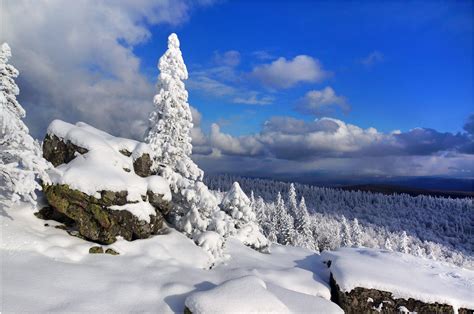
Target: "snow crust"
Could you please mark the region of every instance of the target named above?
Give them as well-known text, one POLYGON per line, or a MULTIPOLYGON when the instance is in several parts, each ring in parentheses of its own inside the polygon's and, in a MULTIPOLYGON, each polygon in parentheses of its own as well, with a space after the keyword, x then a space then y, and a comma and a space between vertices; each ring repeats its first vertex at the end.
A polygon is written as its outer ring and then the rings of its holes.
MULTIPOLYGON (((273 245, 271 254, 263 254, 249 248, 235 239, 229 239, 223 251, 230 258, 211 269, 209 254, 184 235, 170 228, 167 234, 130 242, 119 238, 114 244, 103 248, 112 248, 121 254, 117 256, 105 254, 88 254, 89 248, 95 244, 69 235, 63 230, 53 228, 60 223, 36 219, 30 205, 12 206, 1 199, 0 219, 2 231, 0 235, 1 285, 2 291, 0 303, 2 312, 132 312, 183 313, 186 297, 198 292, 210 290, 232 280, 236 286, 253 285, 257 282, 268 300, 276 300, 293 313, 310 312, 343 313, 336 305, 329 301, 330 293, 328 284, 329 274, 319 255, 301 248, 273 245)), ((241 299, 234 309, 246 306, 247 299, 241 299)), ((232 300, 238 300, 238 296, 232 296, 232 300)), ((205 236, 207 241, 213 236, 205 236)), ((226 285, 222 290, 229 291, 226 285)))
POLYGON ((360 248, 342 248, 335 251, 326 251, 322 253, 322 259, 331 261, 330 269, 337 283, 343 291, 350 291, 357 287, 387 291, 393 293, 395 298, 412 298, 427 303, 439 303, 451 305, 456 309, 463 308, 474 309, 474 271, 457 267, 427 259, 419 258, 406 254, 374 249, 360 248))
MULTIPOLYGON (((171 193, 167 180, 157 175, 143 178, 133 172, 133 163, 135 159, 150 151, 148 145, 133 140, 116 137, 95 128, 85 123, 79 122, 75 125, 59 120, 54 120, 48 128, 48 134, 53 135, 89 150, 88 152, 82 155, 79 154, 67 164, 62 164, 49 172, 52 184, 67 184, 70 188, 78 190, 89 195, 97 196, 99 192, 105 190, 117 192, 128 191, 127 200, 133 202, 140 202, 147 191, 162 195, 164 200, 171 201, 171 193), (131 153, 130 158, 119 152, 125 150, 131 153)), ((150 208, 150 204, 139 203, 144 206, 139 210, 138 205, 127 205, 128 210, 141 219, 150 208)), ((149 221, 149 215, 144 220, 149 221)), ((116 205, 114 209, 119 210, 116 205)))

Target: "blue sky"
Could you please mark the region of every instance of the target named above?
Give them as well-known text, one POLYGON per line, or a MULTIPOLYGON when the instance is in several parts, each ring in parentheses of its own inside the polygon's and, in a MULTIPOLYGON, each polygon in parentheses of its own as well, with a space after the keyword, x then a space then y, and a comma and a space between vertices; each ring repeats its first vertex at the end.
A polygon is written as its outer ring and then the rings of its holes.
POLYGON ((194 13, 188 22, 181 25, 164 27, 158 26, 152 28, 153 38, 148 42, 133 49, 141 57, 143 71, 150 74, 150 79, 155 78, 157 56, 166 49, 166 38, 170 31, 176 31, 181 38, 183 54, 192 78, 193 70, 213 67, 214 54, 234 50, 239 51, 241 61, 236 70, 249 73, 255 65, 274 60, 279 57, 290 59, 303 54, 319 59, 325 69, 334 73, 329 78, 317 83, 301 83, 284 90, 270 91, 257 83, 249 82, 260 92, 275 95, 274 103, 266 105, 255 105, 233 104, 228 99, 194 91, 190 91, 190 103, 201 111, 207 126, 212 122, 220 119, 231 120, 222 129, 234 135, 256 132, 268 117, 274 115, 288 115, 310 120, 314 117, 295 112, 294 105, 307 91, 331 86, 337 93, 345 97, 352 108, 347 114, 337 111, 331 115, 366 128, 371 126, 386 132, 399 129, 405 131, 417 127, 433 128, 445 132, 460 132, 468 115, 473 112, 472 78, 472 2, 450 2, 374 3, 322 2, 303 1, 295 3, 280 1, 275 2, 261 1, 251 2, 242 1, 220 3, 211 7, 201 8, 194 13), (265 51, 271 58, 262 61, 254 55, 255 51, 265 51), (370 64, 364 64, 363 60, 375 53, 380 56, 370 64))
POLYGON ((141 140, 148 125, 148 116, 153 108, 152 96, 156 93, 157 61, 167 48, 167 38, 172 31, 178 34, 189 75, 186 83, 195 126, 192 131, 193 159, 207 172, 221 172, 282 178, 390 178, 404 176, 432 176, 474 178, 473 33, 473 1, 363 1, 237 1, 189 0, 93 1, 35 0, 2 1, 0 41, 7 41, 12 49, 11 63, 19 69, 20 102, 27 112, 25 121, 34 137, 42 139, 52 119, 61 119, 72 123, 83 121, 115 135, 141 140))

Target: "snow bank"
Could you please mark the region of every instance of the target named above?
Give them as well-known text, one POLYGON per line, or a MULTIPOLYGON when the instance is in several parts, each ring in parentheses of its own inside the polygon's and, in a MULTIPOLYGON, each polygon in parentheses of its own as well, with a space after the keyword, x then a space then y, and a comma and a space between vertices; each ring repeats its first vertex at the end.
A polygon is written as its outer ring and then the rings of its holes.
POLYGON ((322 259, 331 261, 330 270, 341 290, 348 292, 357 287, 387 291, 393 293, 394 297, 406 299, 411 298, 427 303, 438 303, 451 305, 456 309, 463 308, 474 309, 474 271, 452 266, 431 260, 415 257, 411 255, 380 250, 361 248, 341 248, 334 252, 322 252, 322 259))
POLYGON ((119 238, 114 244, 103 248, 111 248, 120 253, 117 257, 106 254, 88 254, 88 249, 95 244, 69 235, 63 230, 54 228, 57 222, 40 220, 33 216, 31 206, 0 207, 0 220, 2 231, 0 235, 1 285, 2 291, 0 303, 4 312, 134 312, 183 313, 186 297, 198 292, 212 289, 232 279, 240 284, 248 281, 247 277, 252 275, 253 284, 258 281, 262 294, 274 303, 278 302, 294 313, 308 312, 341 313, 340 309, 329 301, 328 271, 318 255, 301 248, 274 246, 271 254, 262 254, 245 246, 236 239, 228 239, 224 253, 230 255, 230 259, 209 270, 209 255, 186 236, 170 228, 167 234, 130 242, 119 238))
POLYGON ((290 311, 278 298, 268 291, 265 282, 254 276, 247 276, 230 280, 213 289, 207 291, 194 293, 186 299, 185 304, 193 314, 202 314, 207 313, 211 314, 230 313, 290 313, 290 311))
MULTIPOLYGON (((104 190, 116 192, 128 191, 127 200, 133 202, 141 201, 143 196, 149 191, 162 195, 165 201, 172 200, 168 182, 160 176, 139 177, 133 170, 133 162, 144 153, 150 153, 149 147, 145 144, 132 140, 116 137, 81 122, 74 125, 55 119, 48 128, 48 134, 57 136, 65 141, 69 141, 78 146, 88 149, 88 152, 82 155, 79 154, 67 164, 63 164, 50 171, 51 180, 53 184, 66 184, 71 188, 96 197, 100 197, 99 192, 104 190), (125 150, 131 153, 130 158, 119 152, 125 150)), ((137 213, 136 206, 128 206, 132 214, 137 213)), ((138 218, 144 217, 139 213, 138 218)), ((142 211, 147 209, 146 205, 142 211)))

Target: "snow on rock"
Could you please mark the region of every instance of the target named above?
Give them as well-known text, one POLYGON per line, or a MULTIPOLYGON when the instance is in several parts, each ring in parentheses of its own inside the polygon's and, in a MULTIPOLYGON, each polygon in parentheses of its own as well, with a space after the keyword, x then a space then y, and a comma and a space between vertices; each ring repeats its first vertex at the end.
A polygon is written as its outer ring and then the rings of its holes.
POLYGON ((114 244, 102 248, 111 248, 121 254, 116 256, 105 254, 89 254, 90 242, 69 235, 63 230, 54 228, 57 222, 40 220, 32 215, 32 208, 28 205, 17 206, 1 203, 0 259, 3 263, 0 272, 2 293, 0 303, 4 312, 134 312, 183 313, 185 305, 185 299, 196 292, 209 290, 227 281, 246 282, 248 276, 252 276, 254 282, 260 282, 260 286, 271 300, 276 300, 294 313, 309 312, 340 313, 340 309, 329 301, 328 271, 318 255, 304 249, 292 247, 274 246, 271 254, 262 254, 245 246, 235 239, 229 239, 224 251, 231 258, 209 270, 209 255, 183 234, 170 228, 166 234, 130 242, 119 238, 114 244))
POLYGON ((146 202, 139 202, 135 203, 131 203, 123 205, 113 205, 109 207, 109 209, 116 210, 124 210, 128 211, 133 214, 133 215, 139 219, 147 222, 150 223, 150 215, 156 215, 156 213, 155 209, 150 203, 146 202))
POLYGON ((79 154, 67 164, 63 164, 50 171, 51 180, 53 184, 65 184, 72 188, 93 196, 98 192, 106 190, 115 192, 128 191, 127 200, 132 201, 140 201, 142 196, 147 194, 148 190, 163 195, 164 200, 171 201, 171 193, 167 181, 160 176, 152 176, 144 178, 139 176, 132 171, 134 158, 137 158, 143 154, 149 152, 149 148, 146 144, 131 140, 112 136, 91 126, 81 122, 74 125, 55 119, 48 128, 48 134, 57 136, 89 151, 83 155, 79 154), (130 158, 119 152, 125 150, 131 153, 130 158))
POLYGON ((330 270, 337 284, 341 290, 348 292, 357 287, 391 292, 395 298, 407 299, 412 298, 427 303, 436 303, 451 305, 455 310, 461 308, 474 309, 474 271, 452 266, 431 260, 416 257, 407 254, 364 248, 342 248, 335 251, 326 251, 322 253, 322 259, 331 261, 330 270))
POLYGON ((185 303, 188 309, 194 314, 202 314, 207 313, 211 314, 228 313, 290 313, 290 311, 278 298, 268 291, 265 282, 257 277, 252 276, 243 277, 227 281, 213 289, 202 292, 197 292, 191 295, 186 299, 185 303))

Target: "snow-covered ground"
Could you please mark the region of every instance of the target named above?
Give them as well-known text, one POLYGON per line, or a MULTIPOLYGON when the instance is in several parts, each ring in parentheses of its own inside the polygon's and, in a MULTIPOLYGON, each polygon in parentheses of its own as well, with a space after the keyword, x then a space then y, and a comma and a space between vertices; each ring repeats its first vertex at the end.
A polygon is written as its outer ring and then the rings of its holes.
POLYGON ((324 260, 331 260, 330 270, 341 290, 348 292, 357 287, 361 287, 391 292, 395 298, 407 299, 411 298, 427 303, 439 303, 451 305, 456 309, 463 308, 474 309, 474 271, 456 267, 446 264, 401 253, 362 248, 342 248, 335 251, 323 252, 321 256, 324 260))
POLYGON ((225 261, 209 270, 211 256, 185 236, 171 228, 169 233, 144 240, 128 241, 120 240, 109 246, 121 254, 117 256, 105 254, 88 254, 89 248, 95 244, 68 235, 65 231, 54 228, 57 222, 40 220, 33 215, 33 209, 26 205, 10 206, 3 201, 0 213, 2 228, 0 243, 1 271, 1 312, 32 311, 36 312, 57 311, 82 311, 139 312, 143 311, 160 313, 183 312, 186 298, 192 295, 187 302, 197 312, 202 308, 206 313, 223 309, 238 311, 249 308, 296 312, 320 310, 329 313, 341 313, 340 308, 329 300, 328 272, 318 255, 304 249, 292 247, 273 246, 271 254, 260 253, 245 246, 235 239, 227 241, 225 252, 227 256, 225 261), (214 308, 208 308, 208 298, 214 298, 214 308), (248 289, 256 289, 255 294, 248 289), (201 294, 195 292, 209 291, 201 294))

